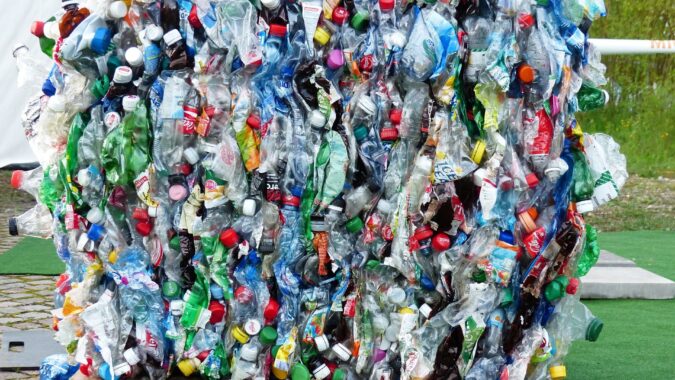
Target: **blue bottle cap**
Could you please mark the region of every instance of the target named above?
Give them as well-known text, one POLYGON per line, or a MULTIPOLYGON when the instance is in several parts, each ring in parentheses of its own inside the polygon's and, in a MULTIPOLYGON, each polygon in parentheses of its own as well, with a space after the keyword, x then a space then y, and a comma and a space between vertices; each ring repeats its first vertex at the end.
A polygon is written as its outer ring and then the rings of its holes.
POLYGON ((210 286, 211 297, 214 299, 218 300, 222 300, 224 297, 224 293, 222 287, 215 283, 212 283, 210 286))
POLYGON ((90 240, 97 241, 101 240, 105 234, 105 229, 102 225, 96 224, 92 224, 87 233, 87 236, 90 240))
POLYGON ((504 231, 500 231, 499 238, 499 240, 511 245, 514 245, 515 243, 514 237, 511 231, 506 230, 504 231))
POLYGON ((302 197, 303 192, 303 188, 297 185, 293 185, 290 190, 292 195, 296 197, 302 197))
POLYGON ((422 275, 420 279, 420 285, 421 285, 423 289, 428 290, 430 291, 435 289, 435 285, 433 281, 427 276, 426 275, 422 275))
POLYGON ((90 49, 97 54, 102 55, 106 53, 111 42, 112 37, 112 33, 109 29, 105 28, 98 28, 95 32, 90 44, 90 49))
POLYGON ((56 94, 56 89, 51 80, 47 79, 43 82, 42 89, 43 94, 50 97, 56 94))

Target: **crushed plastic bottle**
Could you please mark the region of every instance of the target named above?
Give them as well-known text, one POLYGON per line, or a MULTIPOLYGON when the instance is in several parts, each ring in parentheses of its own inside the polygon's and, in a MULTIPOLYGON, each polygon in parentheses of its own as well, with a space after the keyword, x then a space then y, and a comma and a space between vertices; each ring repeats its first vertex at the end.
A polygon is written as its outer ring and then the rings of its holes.
POLYGON ((584 223, 584 215, 617 197, 627 177, 625 158, 608 135, 583 133, 573 113, 603 107, 608 99, 604 66, 596 49, 586 42, 592 22, 606 13, 602 0, 491 2, 443 1, 412 2, 349 0, 245 0, 83 1, 62 0, 63 11, 30 27, 53 66, 43 68, 24 45, 15 49, 19 83, 36 89, 22 116, 23 128, 42 168, 13 174, 11 185, 34 196, 38 205, 10 221, 11 234, 52 238, 67 269, 58 281, 54 311, 56 336, 69 355, 45 358, 41 378, 98 377, 105 379, 190 377, 248 379, 424 379, 565 378, 565 357, 573 340, 596 340, 602 325, 578 300, 583 278, 598 259, 597 231, 584 223))

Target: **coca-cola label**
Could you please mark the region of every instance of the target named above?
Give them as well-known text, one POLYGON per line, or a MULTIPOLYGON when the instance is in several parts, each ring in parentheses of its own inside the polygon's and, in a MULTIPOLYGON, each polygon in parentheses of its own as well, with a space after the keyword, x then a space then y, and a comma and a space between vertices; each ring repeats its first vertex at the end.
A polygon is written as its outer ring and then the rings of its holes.
POLYGON ((196 130, 198 113, 198 109, 195 107, 187 105, 183 105, 183 134, 194 134, 196 130))

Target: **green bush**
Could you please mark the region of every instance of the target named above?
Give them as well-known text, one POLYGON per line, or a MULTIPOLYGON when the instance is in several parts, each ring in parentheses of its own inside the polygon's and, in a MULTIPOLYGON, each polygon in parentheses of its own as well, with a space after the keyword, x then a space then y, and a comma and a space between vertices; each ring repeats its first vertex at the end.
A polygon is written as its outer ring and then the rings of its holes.
MULTIPOLYGON (((605 56, 602 60, 607 67, 607 77, 609 82, 606 87, 611 97, 610 103, 602 110, 579 114, 578 118, 583 129, 588 132, 603 132, 611 135, 621 144, 623 153, 627 155, 629 172, 646 176, 660 176, 675 177, 675 109, 673 105, 675 62, 675 54, 651 54, 649 55, 625 55, 605 56)), ((606 0, 607 17, 597 20, 590 29, 590 37, 605 38, 675 40, 675 30, 673 26, 675 11, 675 1, 661 1, 657 2, 620 0, 606 0)))

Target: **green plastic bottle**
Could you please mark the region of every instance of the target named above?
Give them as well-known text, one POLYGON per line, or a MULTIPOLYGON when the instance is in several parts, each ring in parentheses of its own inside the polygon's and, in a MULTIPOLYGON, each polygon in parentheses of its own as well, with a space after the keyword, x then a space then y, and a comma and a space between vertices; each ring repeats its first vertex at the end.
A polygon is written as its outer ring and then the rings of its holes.
POLYGON ((574 163, 572 197, 573 201, 577 203, 577 208, 579 212, 592 211, 592 204, 590 200, 593 194, 594 188, 594 183, 585 154, 581 151, 577 150, 573 150, 574 163), (579 207, 583 204, 583 210, 579 207))
POLYGON ((582 277, 588 273, 598 260, 600 254, 600 250, 597 241, 597 230, 593 226, 586 224, 586 239, 583 251, 577 263, 577 267, 575 277, 582 277))
POLYGON ((103 143, 101 154, 101 162, 106 172, 106 180, 115 185, 130 185, 135 177, 147 168, 150 158, 150 133, 146 106, 141 102, 134 111, 126 115, 121 124, 107 135, 103 143))
POLYGON ((579 110, 583 112, 603 108, 609 100, 609 96, 607 92, 598 88, 590 86, 583 83, 577 95, 579 110))
POLYGON ((55 45, 55 40, 50 38, 45 35, 45 26, 49 27, 52 23, 56 21, 56 17, 52 17, 45 22, 35 21, 31 26, 31 33, 35 36, 39 38, 39 42, 41 51, 51 59, 53 55, 53 49, 55 45))

